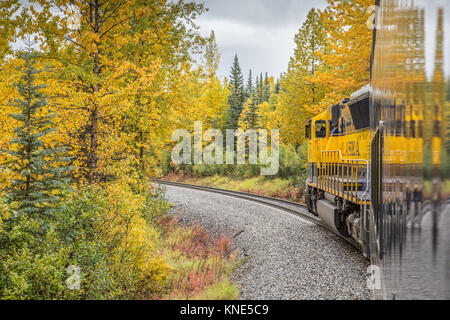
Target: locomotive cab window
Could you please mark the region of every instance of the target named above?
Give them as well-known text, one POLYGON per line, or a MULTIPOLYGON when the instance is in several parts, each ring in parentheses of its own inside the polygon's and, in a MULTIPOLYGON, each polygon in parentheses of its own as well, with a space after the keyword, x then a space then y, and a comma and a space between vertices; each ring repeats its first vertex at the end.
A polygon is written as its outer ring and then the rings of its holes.
POLYGON ((324 138, 327 136, 327 132, 326 126, 327 128, 327 122, 322 120, 320 120, 315 122, 315 134, 316 138, 324 138))

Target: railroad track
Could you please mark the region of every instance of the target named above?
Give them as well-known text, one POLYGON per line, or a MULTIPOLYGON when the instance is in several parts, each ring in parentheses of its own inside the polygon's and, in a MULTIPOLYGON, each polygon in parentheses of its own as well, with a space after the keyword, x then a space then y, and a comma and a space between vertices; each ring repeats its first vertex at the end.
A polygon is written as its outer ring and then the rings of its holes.
POLYGON ((328 226, 319 218, 309 213, 305 205, 282 199, 246 193, 242 192, 232 191, 210 187, 207 187, 159 180, 155 180, 155 182, 164 185, 172 186, 209 192, 228 196, 254 202, 260 204, 267 206, 292 214, 309 221, 317 225, 338 236, 353 246, 360 251, 362 251, 360 245, 352 239, 344 237, 328 226))

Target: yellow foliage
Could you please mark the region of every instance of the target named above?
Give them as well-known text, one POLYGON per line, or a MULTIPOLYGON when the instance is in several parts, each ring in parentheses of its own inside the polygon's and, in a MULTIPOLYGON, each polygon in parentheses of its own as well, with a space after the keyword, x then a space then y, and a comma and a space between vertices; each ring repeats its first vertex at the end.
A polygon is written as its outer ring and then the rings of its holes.
POLYGON ((301 145, 305 138, 305 132, 304 130, 306 121, 312 116, 312 113, 308 111, 305 104, 293 104, 293 96, 288 93, 290 92, 280 92, 280 99, 275 113, 272 117, 272 122, 278 124, 280 129, 280 136, 284 144, 289 144, 295 146, 301 145))
MULTIPOLYGON (((274 110, 272 110, 270 105, 268 102, 264 102, 258 106, 258 110, 259 120, 261 128, 265 129, 269 129, 271 121, 272 113, 273 115, 274 110)), ((271 77, 272 81, 273 83, 273 77, 271 77)))
POLYGON ((7 1, 1 1, 0 4, 0 67, 1 72, 2 68, 1 64, 5 56, 11 52, 11 44, 14 40, 16 31, 17 23, 12 17, 16 14, 19 8, 19 0, 9 0, 7 1))
POLYGON ((202 121, 205 129, 208 129, 221 127, 222 116, 228 107, 228 97, 231 91, 227 87, 223 85, 217 76, 212 77, 208 77, 205 81, 201 83, 199 89, 200 95, 196 104, 196 109, 193 114, 196 119, 192 120, 202 121))
POLYGON ((20 36, 32 31, 39 40, 49 66, 48 81, 49 87, 48 94, 54 107, 61 116, 60 128, 62 141, 71 147, 78 182, 93 182, 102 181, 137 170, 142 177, 157 174, 156 163, 167 139, 191 100, 187 89, 191 84, 189 47, 198 41, 190 27, 186 27, 196 14, 202 12, 203 6, 179 2, 131 0, 118 6, 116 1, 111 0, 103 1, 99 9, 96 1, 62 0, 55 3, 48 0, 34 0, 30 2, 39 4, 40 10, 30 9, 34 18, 30 29, 20 28, 20 36), (69 6, 77 8, 81 17, 79 26, 75 31, 69 28, 66 17, 61 17, 57 12, 65 12, 69 6))
POLYGON ((306 106, 306 109, 313 114, 317 114, 323 111, 329 106, 337 103, 365 85, 369 82, 370 60, 372 37, 372 30, 367 26, 372 12, 368 8, 375 3, 371 0, 353 0, 349 1, 337 0, 328 0, 329 5, 325 10, 320 12, 320 14, 327 36, 327 42, 328 50, 325 52, 318 52, 317 54, 323 61, 326 67, 319 69, 316 74, 308 79, 313 83, 321 86, 326 89, 326 95, 321 101, 306 106))
POLYGON ((323 68, 323 61, 319 59, 318 54, 326 51, 326 36, 320 16, 316 9, 312 9, 308 14, 306 21, 304 22, 295 37, 295 41, 296 47, 290 61, 288 72, 282 76, 280 82, 282 89, 279 95, 276 114, 280 125, 280 135, 283 142, 294 146, 300 146, 305 139, 304 128, 305 123, 311 116, 310 106, 314 105, 324 97, 324 87, 319 84, 312 83, 309 79, 315 76, 318 71, 323 68))
MULTIPOLYGON (((12 86, 12 84, 17 78, 18 74, 13 71, 13 63, 9 62, 2 65, 3 70, 0 74, 0 124, 1 122, 0 131, 0 150, 6 150, 13 134, 13 130, 17 122, 8 115, 14 112, 12 107, 8 106, 8 102, 16 96, 15 90, 12 86)), ((2 168, 1 164, 5 162, 7 158, 6 153, 0 151, 0 169, 3 172, 0 176, 0 190, 9 185, 10 178, 10 173, 4 168, 2 168)))
POLYGON ((252 100, 253 99, 248 99, 246 103, 244 105, 238 123, 239 127, 245 131, 254 129, 253 130, 261 128, 260 123, 260 117, 259 106, 256 106, 252 100))
POLYGON ((159 238, 158 232, 147 223, 144 218, 142 212, 145 199, 143 195, 137 194, 132 191, 127 180, 125 179, 116 183, 107 185, 106 189, 108 197, 108 203, 107 220, 111 222, 105 231, 105 242, 120 236, 120 245, 115 252, 110 252, 115 262, 112 267, 119 277, 126 275, 130 268, 137 270, 138 277, 134 280, 139 288, 155 289, 156 286, 162 286, 164 282, 170 276, 172 269, 167 263, 165 259, 156 249, 159 238))

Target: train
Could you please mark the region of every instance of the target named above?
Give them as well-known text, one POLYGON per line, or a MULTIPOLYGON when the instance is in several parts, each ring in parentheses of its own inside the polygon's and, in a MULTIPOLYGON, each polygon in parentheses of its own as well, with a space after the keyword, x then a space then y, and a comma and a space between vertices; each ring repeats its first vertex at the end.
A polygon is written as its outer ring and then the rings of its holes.
POLYGON ((305 125, 306 130, 305 134, 308 142, 308 174, 306 190, 306 202, 309 212, 319 217, 329 226, 343 236, 353 238, 364 253, 368 255, 368 249, 367 216, 370 205, 369 178, 370 146, 371 142, 370 121, 370 86, 368 85, 353 94, 350 98, 330 107, 325 111, 311 119, 305 125))
POLYGON ((341 235, 353 241, 370 261, 372 271, 377 269, 378 285, 373 288, 376 297, 387 299, 450 299, 450 154, 450 31, 450 2, 443 0, 403 0, 377 0, 375 19, 378 23, 374 29, 369 83, 349 96, 307 121, 305 133, 308 145, 308 160, 305 198, 308 210, 341 235))

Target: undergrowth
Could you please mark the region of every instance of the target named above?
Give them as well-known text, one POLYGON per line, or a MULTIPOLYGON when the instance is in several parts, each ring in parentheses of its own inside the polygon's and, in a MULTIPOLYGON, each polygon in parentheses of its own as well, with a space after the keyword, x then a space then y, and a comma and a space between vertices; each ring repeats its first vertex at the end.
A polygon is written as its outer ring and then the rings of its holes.
POLYGON ((167 283, 168 291, 161 299, 183 299, 233 300, 239 298, 239 290, 230 282, 230 277, 238 265, 237 252, 232 252, 232 238, 225 233, 219 234, 213 237, 204 228, 197 225, 189 226, 184 226, 179 223, 179 217, 171 216, 164 216, 158 223, 161 229, 161 236, 163 247, 161 249, 173 271, 167 283))

